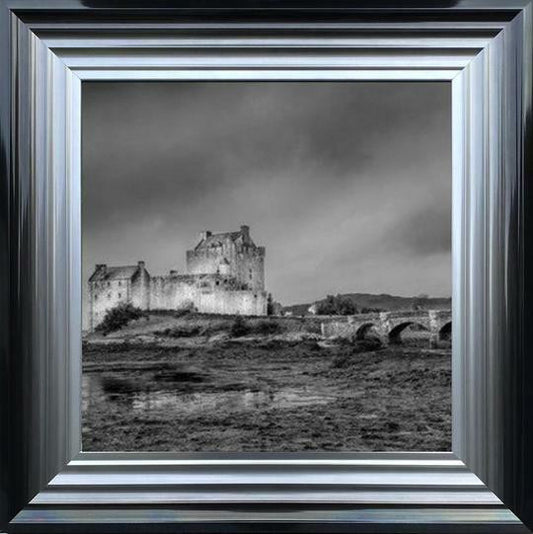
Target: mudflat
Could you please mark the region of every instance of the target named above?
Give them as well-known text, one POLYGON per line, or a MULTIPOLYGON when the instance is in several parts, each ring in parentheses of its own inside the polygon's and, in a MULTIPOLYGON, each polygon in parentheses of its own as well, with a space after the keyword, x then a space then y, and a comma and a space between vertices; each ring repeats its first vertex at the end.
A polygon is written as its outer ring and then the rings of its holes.
POLYGON ((263 321, 239 334, 228 320, 218 324, 215 319, 180 319, 161 327, 162 318, 153 318, 106 338, 93 336, 83 343, 83 451, 266 452, 287 451, 451 451, 451 348, 428 349, 425 341, 416 336, 402 345, 382 346, 372 340, 322 339, 318 333, 269 326, 263 321))

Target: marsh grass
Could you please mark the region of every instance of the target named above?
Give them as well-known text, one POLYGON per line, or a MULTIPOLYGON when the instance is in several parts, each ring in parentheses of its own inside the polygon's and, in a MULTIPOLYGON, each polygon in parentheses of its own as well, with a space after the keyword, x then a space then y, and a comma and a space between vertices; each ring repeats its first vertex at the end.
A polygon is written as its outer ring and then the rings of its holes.
POLYGON ((389 450, 448 451, 451 447, 451 351, 407 346, 378 348, 374 345, 323 344, 314 340, 293 341, 266 337, 262 340, 237 338, 218 343, 206 342, 194 347, 162 348, 154 344, 85 345, 83 360, 84 375, 100 379, 105 386, 100 400, 92 403, 83 413, 83 449, 90 451, 268 451, 385 451, 389 450), (139 395, 148 392, 176 397, 177 402, 191 403, 191 398, 212 399, 213 408, 205 407, 183 413, 167 409, 145 411, 133 408, 132 401, 139 395), (310 395, 311 401, 285 405, 265 403, 255 407, 240 401, 256 394, 264 395, 267 400, 287 397, 301 400, 300 395, 310 395))

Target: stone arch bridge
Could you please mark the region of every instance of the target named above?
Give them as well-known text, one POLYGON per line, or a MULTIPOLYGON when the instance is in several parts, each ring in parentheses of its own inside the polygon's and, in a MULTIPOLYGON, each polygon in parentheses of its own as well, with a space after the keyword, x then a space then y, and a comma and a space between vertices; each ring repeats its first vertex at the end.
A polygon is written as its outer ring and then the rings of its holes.
POLYGON ((401 343, 401 333, 409 326, 416 325, 429 332, 430 347, 436 347, 438 342, 450 338, 452 325, 450 310, 429 310, 411 311, 400 311, 359 314, 322 322, 321 327, 322 335, 326 337, 345 337, 355 339, 363 339, 369 334, 377 335, 384 344, 401 343))

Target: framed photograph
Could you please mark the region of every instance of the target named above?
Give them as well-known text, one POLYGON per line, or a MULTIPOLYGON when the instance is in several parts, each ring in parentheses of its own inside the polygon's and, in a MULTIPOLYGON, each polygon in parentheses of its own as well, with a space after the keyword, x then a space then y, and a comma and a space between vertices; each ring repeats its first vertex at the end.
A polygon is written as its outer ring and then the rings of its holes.
POLYGON ((390 82, 151 82, 88 82, 82 85, 82 450, 156 452, 451 451, 451 95, 449 83, 390 82))
POLYGON ((528 533, 533 527, 533 446, 531 335, 532 288, 527 276, 532 247, 528 214, 531 202, 532 6, 530 1, 466 0, 454 1, 257 4, 122 3, 61 1, 47 5, 16 0, 1 4, 1 113, 3 322, 1 367, 0 532, 51 532, 471 532, 528 533))

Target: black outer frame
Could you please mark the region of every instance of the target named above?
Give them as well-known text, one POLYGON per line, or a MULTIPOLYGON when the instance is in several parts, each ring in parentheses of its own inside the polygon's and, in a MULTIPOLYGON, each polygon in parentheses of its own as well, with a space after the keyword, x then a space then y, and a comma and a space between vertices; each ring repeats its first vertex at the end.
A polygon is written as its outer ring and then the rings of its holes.
MULTIPOLYGON (((39 421, 41 416, 24 393, 34 365, 27 333, 32 320, 31 267, 29 263, 32 251, 29 176, 30 118, 24 115, 25 107, 17 105, 24 96, 15 92, 9 75, 0 77, 0 129, 1 171, 0 244, 5 252, 0 258, 1 291, 0 313, 2 358, 0 362, 0 414, 1 418, 0 451, 1 481, 0 492, 0 528, 24 506, 36 491, 33 473, 45 468, 34 455, 31 447, 32 431, 44 432, 39 421), (28 424, 29 418, 37 425, 32 429, 28 424), (12 157, 16 146, 20 157, 12 157)), ((26 20, 46 18, 67 22, 74 19, 97 20, 150 16, 154 20, 179 15, 192 21, 199 17, 217 21, 238 20, 280 22, 291 20, 315 22, 338 20, 364 20, 381 16, 399 21, 419 17, 443 17, 457 21, 506 16, 510 20, 526 7, 530 24, 531 2, 479 1, 461 2, 427 1, 397 2, 287 2, 280 10, 278 2, 257 2, 252 7, 244 2, 225 5, 220 2, 206 2, 198 10, 193 3, 141 2, 109 2, 61 0, 43 6, 36 2, 14 0, 0 10, 1 72, 10 74, 13 57, 10 48, 10 11, 26 20)), ((533 324, 533 284, 526 275, 533 261, 532 215, 533 199, 531 183, 524 178, 512 212, 515 218, 510 224, 516 233, 516 250, 509 251, 514 260, 509 266, 515 276, 507 281, 508 328, 513 332, 514 346, 510 347, 509 362, 503 377, 505 397, 499 406, 504 431, 500 441, 504 453, 500 458, 502 478, 497 481, 496 493, 526 524, 533 525, 533 451, 533 359, 530 355, 533 344, 533 332, 527 325, 533 324)), ((522 136, 521 177, 531 177, 533 172, 531 120, 531 65, 525 65, 521 89, 524 111, 519 128, 522 136)), ((531 33, 526 38, 526 57, 531 58, 531 33)), ((279 523, 262 529, 276 531, 290 524, 279 523)), ((348 530, 354 526, 348 522, 342 527, 348 530)))

